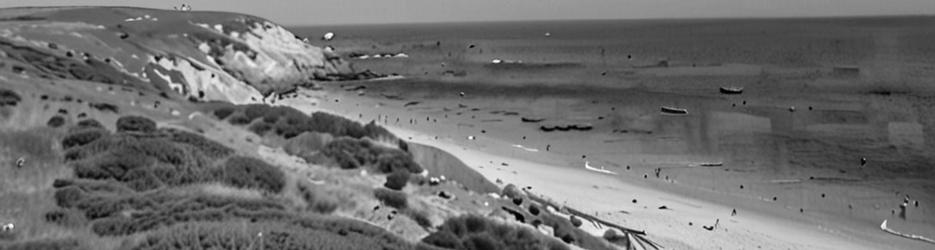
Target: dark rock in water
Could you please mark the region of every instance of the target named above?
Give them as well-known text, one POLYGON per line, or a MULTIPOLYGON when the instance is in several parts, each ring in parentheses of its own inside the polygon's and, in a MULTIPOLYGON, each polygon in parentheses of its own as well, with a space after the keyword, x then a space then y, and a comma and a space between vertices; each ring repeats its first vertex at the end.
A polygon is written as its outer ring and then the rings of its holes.
POLYGON ((719 90, 720 93, 725 94, 731 95, 732 94, 742 94, 743 90, 743 88, 741 87, 720 87, 719 90))
POLYGON ((593 125, 586 123, 572 123, 568 124, 560 123, 554 123, 550 124, 544 124, 540 126, 540 130, 547 132, 556 131, 573 131, 571 130, 580 131, 588 131, 593 129, 593 125))
POLYGON ((541 122, 545 120, 545 118, 537 117, 521 117, 521 121, 523 122, 532 123, 536 123, 541 122))
POLYGON ((686 114, 688 113, 687 109, 682 108, 678 108, 674 107, 663 106, 662 108, 661 106, 661 112, 671 114, 686 114))
POLYGON ((354 91, 363 90, 367 88, 366 86, 362 85, 355 85, 353 86, 349 86, 342 88, 346 91, 354 91))

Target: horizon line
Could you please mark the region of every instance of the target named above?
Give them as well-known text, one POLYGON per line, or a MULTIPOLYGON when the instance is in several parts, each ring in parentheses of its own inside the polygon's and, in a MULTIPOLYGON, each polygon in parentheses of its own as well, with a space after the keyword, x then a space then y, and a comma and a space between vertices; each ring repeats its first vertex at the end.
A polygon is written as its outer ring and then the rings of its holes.
POLYGON ((717 17, 660 17, 638 18, 579 18, 557 19, 542 19, 492 20, 475 20, 453 21, 424 21, 402 22, 387 22, 383 23, 371 22, 355 22, 333 23, 317 24, 279 23, 284 26, 298 27, 302 26, 306 27, 325 26, 369 26, 392 25, 420 25, 443 24, 472 24, 495 23, 511 23, 534 22, 569 22, 592 21, 677 21, 688 20, 692 21, 701 20, 758 20, 781 19, 797 20, 818 19, 836 19, 859 18, 900 18, 923 17, 935 17, 935 14, 884 14, 880 15, 872 14, 858 14, 854 15, 814 15, 792 16, 739 16, 717 17))

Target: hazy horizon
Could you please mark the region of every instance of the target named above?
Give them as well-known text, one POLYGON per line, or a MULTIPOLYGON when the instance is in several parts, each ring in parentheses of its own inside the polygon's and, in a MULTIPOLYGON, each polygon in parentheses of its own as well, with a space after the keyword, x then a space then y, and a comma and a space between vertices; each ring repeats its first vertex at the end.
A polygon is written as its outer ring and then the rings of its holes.
POLYGON ((737 18, 787 18, 872 16, 935 15, 935 0, 897 0, 885 2, 869 0, 697 0, 688 2, 673 0, 593 0, 575 1, 553 0, 509 0, 505 1, 487 0, 468 1, 436 0, 369 1, 365 0, 330 0, 316 1, 282 0, 273 4, 257 1, 240 1, 206 0, 182 1, 175 0, 156 2, 137 0, 122 1, 118 0, 90 0, 70 1, 36 0, 26 2, 15 0, 0 0, 0 7, 49 6, 123 6, 170 9, 183 3, 191 4, 194 10, 240 12, 264 17, 283 24, 296 26, 325 25, 381 24, 460 22, 517 21, 581 20, 682 19, 737 18))

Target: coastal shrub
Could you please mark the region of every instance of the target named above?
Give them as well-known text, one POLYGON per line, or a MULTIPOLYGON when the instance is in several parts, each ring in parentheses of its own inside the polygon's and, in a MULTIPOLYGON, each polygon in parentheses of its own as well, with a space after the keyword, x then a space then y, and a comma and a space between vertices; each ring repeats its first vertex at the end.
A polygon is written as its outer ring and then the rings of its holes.
POLYGON ((466 237, 463 241, 464 247, 465 249, 474 250, 501 249, 506 249, 504 245, 489 234, 474 234, 466 237))
POLYGON ((285 152, 291 155, 305 158, 310 157, 322 149, 328 143, 333 139, 330 134, 326 134, 315 132, 306 132, 288 140, 283 147, 285 152))
POLYGON ((96 109, 103 112, 104 111, 109 111, 115 113, 119 113, 119 107, 115 105, 107 103, 88 103, 89 107, 96 109))
POLYGON ((365 140, 349 138, 340 138, 332 141, 326 145, 320 152, 324 155, 330 157, 336 160, 341 167, 345 169, 354 169, 358 167, 367 165, 373 166, 376 171, 387 174, 398 170, 413 173, 418 173, 422 172, 422 168, 414 161, 410 155, 400 150, 376 145, 369 140, 365 140))
POLYGON ((104 129, 105 127, 98 121, 94 119, 86 119, 78 122, 76 125, 77 128, 97 128, 104 129))
POLYGON ((375 197, 385 205, 399 209, 404 209, 408 207, 407 197, 405 193, 384 188, 376 188, 374 192, 375 197))
POLYGON ((285 185, 285 177, 281 170, 276 167, 270 165, 265 162, 251 157, 236 156, 228 159, 224 164, 222 178, 223 182, 241 188, 256 188, 275 193, 280 192, 285 185))
POLYGON ((173 129, 167 129, 169 136, 169 138, 172 142, 190 145, 202 152, 207 157, 215 159, 226 157, 234 153, 234 150, 224 145, 196 134, 185 131, 173 129))
POLYGON ((87 144, 97 140, 103 137, 109 133, 105 130, 101 129, 86 129, 70 133, 62 139, 62 148, 67 149, 78 146, 83 146, 87 144))
POLYGON ((135 152, 125 149, 119 149, 100 156, 90 161, 82 162, 75 164, 75 173, 79 178, 94 179, 102 179, 113 178, 118 180, 125 181, 125 177, 126 173, 134 169, 147 166, 153 162, 153 158, 139 155, 135 152))
POLYGON ((449 249, 546 249, 565 250, 569 247, 554 239, 546 237, 527 228, 501 223, 479 215, 469 214, 448 219, 434 232, 425 237, 421 241, 426 244, 449 249))
POLYGON ((216 117, 220 120, 222 120, 226 118, 235 112, 235 111, 234 107, 226 106, 227 107, 223 107, 216 109, 213 113, 215 117, 216 117))
POLYGON ((242 115, 233 115, 235 116, 231 116, 228 120, 229 123, 235 125, 243 125, 248 124, 253 121, 252 120, 242 115))
POLYGON ((387 173, 398 171, 406 171, 412 173, 418 173, 422 172, 422 168, 413 160, 411 156, 399 150, 388 150, 390 151, 380 154, 377 159, 376 167, 380 172, 387 173))
POLYGON ((57 189, 54 194, 54 198, 56 203, 59 207, 68 208, 72 207, 78 204, 85 197, 85 193, 80 188, 73 186, 68 186, 68 187, 57 189))
POLYGON ((448 249, 465 249, 461 242, 461 239, 450 231, 439 231, 439 232, 431 234, 422 239, 422 242, 435 246, 448 249))
POLYGON ((124 177, 126 186, 135 191, 140 192, 157 189, 163 186, 162 182, 150 171, 146 169, 139 168, 128 171, 124 177))
POLYGON ((296 186, 299 196, 305 201, 307 205, 307 209, 320 213, 325 214, 331 213, 338 208, 338 203, 331 198, 314 190, 310 187, 306 185, 302 184, 297 184, 296 186))
POLYGON ((0 89, 0 107, 7 106, 16 106, 20 101, 21 103, 22 99, 20 95, 13 91, 8 89, 0 89))
POLYGON ((528 212, 534 216, 538 216, 540 212, 540 210, 538 206, 534 204, 530 204, 528 207, 528 212))
POLYGON ((116 130, 119 132, 135 132, 150 133, 156 130, 156 123, 152 120, 144 117, 138 116, 121 116, 116 122, 116 130))
POLYGON ((261 135, 270 131, 287 139, 297 136, 305 132, 316 132, 332 134, 337 137, 344 136, 359 139, 366 137, 375 138, 396 139, 389 131, 373 122, 363 125, 358 122, 336 115, 323 112, 317 112, 307 115, 291 107, 283 106, 274 107, 264 104, 251 104, 241 106, 220 108, 215 110, 215 116, 221 119, 229 117, 228 122, 234 125, 246 125, 258 119, 267 125, 260 125, 250 130, 261 135))
POLYGON ((262 121, 253 124, 247 129, 258 135, 265 135, 265 134, 273 129, 273 125, 269 123, 262 121))
POLYGON ((55 115, 48 120, 46 124, 49 127, 53 128, 57 128, 63 126, 65 123, 65 118, 59 115, 55 115))
POLYGON ((576 218, 578 217, 573 215, 570 217, 570 221, 573 226, 577 228, 581 226, 584 223, 580 220, 582 219, 576 218))
POLYGON ((389 250, 404 249, 412 249, 411 244, 384 231, 378 231, 370 226, 345 224, 346 219, 340 220, 328 218, 310 218, 292 221, 275 221, 251 223, 244 229, 239 222, 182 223, 148 235, 144 239, 137 242, 131 249, 141 250, 204 249, 345 249, 385 249, 389 250), (261 231, 263 236, 261 241, 257 236, 261 231))
POLYGON ((406 185, 409 179, 410 175, 409 171, 396 171, 386 176, 386 181, 384 187, 394 190, 402 190, 406 185))

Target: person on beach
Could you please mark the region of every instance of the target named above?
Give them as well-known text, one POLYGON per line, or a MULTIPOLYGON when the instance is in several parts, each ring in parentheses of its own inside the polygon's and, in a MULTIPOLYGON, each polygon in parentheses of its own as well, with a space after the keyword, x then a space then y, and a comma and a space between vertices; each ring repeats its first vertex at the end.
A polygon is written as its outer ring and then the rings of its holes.
POLYGON ((906 211, 908 206, 908 202, 903 202, 905 203, 900 204, 900 210, 899 217, 904 220, 906 220, 906 211))

